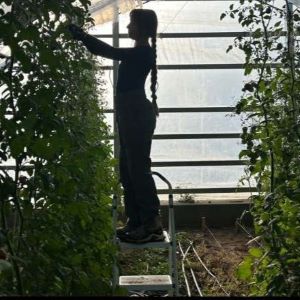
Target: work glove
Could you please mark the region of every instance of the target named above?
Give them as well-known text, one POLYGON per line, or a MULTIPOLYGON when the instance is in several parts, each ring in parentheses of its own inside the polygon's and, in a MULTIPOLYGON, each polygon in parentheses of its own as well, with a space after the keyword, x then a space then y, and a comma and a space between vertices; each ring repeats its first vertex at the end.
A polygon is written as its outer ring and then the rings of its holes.
POLYGON ((81 28, 74 24, 70 24, 68 27, 68 29, 73 37, 73 38, 77 40, 81 40, 86 34, 81 28))

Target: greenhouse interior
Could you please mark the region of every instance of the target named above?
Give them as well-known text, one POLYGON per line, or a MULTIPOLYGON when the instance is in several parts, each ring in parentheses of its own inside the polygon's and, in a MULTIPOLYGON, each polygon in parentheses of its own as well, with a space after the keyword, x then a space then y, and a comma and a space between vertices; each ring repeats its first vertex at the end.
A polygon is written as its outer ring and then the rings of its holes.
POLYGON ((0 283, 0 296, 52 296, 207 297, 300 296, 300 0, 69 0, 57 1, 35 0, 0 0, 0 283))

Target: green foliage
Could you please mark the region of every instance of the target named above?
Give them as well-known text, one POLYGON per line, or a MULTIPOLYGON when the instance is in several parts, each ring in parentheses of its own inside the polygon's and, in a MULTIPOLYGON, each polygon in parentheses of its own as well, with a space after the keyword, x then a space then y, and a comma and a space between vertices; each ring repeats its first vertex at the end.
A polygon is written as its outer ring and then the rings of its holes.
POLYGON ((66 28, 70 21, 90 25, 90 19, 87 13, 87 7, 90 1, 85 0, 75 1, 7 1, 0 1, 1 6, 5 4, 12 5, 8 13, 0 8, 0 18, 1 44, 10 47, 11 53, 0 73, 0 89, 2 93, 0 105, 0 163, 10 160, 15 162, 15 172, 0 170, 0 248, 8 255, 0 258, 0 285, 1 295, 111 295, 110 279, 115 251, 112 241, 111 196, 118 185, 113 170, 112 150, 108 140, 109 129, 104 120, 103 103, 100 98, 102 81, 98 62, 77 42, 72 39, 66 28))
MULTIPOLYGON (((249 164, 246 169, 247 176, 256 179, 258 194, 250 197, 251 203, 251 212, 254 218, 256 233, 262 237, 263 249, 250 249, 250 255, 241 263, 238 273, 240 277, 251 282, 253 295, 286 296, 300 296, 300 290, 300 190, 300 166, 299 162, 300 144, 300 80, 299 61, 300 55, 299 41, 292 38, 299 33, 299 10, 292 10, 288 5, 288 1, 283 1, 284 5, 277 7, 278 3, 268 0, 240 0, 237 8, 230 7, 229 11, 222 14, 221 19, 228 15, 237 19, 240 24, 251 32, 250 37, 237 37, 234 41, 234 46, 242 50, 245 55, 245 65, 244 74, 251 76, 242 89, 244 93, 236 105, 235 112, 243 117, 243 131, 241 135, 242 143, 248 147, 240 152, 240 158, 249 158, 249 164)), ((228 49, 232 49, 232 44, 228 49)))

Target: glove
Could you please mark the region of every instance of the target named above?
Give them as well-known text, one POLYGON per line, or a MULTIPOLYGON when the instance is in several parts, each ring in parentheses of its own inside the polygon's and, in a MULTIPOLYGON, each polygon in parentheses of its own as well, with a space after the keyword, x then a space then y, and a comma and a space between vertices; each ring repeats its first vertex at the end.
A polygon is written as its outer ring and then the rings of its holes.
POLYGON ((73 38, 77 40, 81 40, 84 36, 86 33, 79 27, 73 24, 70 24, 68 27, 68 29, 73 37, 73 38))

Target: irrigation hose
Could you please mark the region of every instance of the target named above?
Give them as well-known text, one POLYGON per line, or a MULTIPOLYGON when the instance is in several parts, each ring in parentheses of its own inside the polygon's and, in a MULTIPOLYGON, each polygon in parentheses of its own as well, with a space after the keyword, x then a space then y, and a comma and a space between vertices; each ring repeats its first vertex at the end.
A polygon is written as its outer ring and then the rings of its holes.
POLYGON ((180 242, 179 243, 179 247, 181 252, 183 256, 183 257, 182 262, 183 264, 185 259, 186 260, 190 269, 190 271, 192 275, 192 277, 194 281, 196 288, 199 294, 199 296, 203 297, 203 295, 199 286, 193 270, 190 265, 190 263, 188 259, 186 257, 189 250, 193 243, 192 241, 189 246, 184 255, 183 254, 183 252, 180 242))
POLYGON ((202 260, 193 246, 192 247, 192 248, 196 256, 204 268, 208 273, 209 275, 213 277, 218 284, 219 286, 222 290, 227 296, 230 296, 230 294, 226 291, 217 278, 207 267, 202 260))
POLYGON ((184 253, 180 242, 178 242, 178 244, 180 251, 182 255, 181 265, 183 274, 185 281, 188 297, 191 297, 191 293, 189 284, 187 278, 185 270, 184 261, 186 256, 192 245, 192 243, 190 243, 190 244, 185 253, 184 253))

